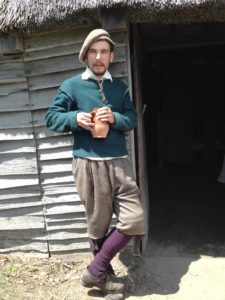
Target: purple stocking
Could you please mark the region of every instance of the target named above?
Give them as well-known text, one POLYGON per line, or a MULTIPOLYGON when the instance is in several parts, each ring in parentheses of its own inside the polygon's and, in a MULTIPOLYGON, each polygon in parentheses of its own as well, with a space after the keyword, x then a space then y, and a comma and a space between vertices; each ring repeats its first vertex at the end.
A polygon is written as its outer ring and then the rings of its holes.
MULTIPOLYGON (((113 227, 104 238, 98 239, 91 239, 89 236, 88 238, 90 246, 91 251, 95 257, 100 250, 101 250, 103 244, 111 235, 115 230, 117 228, 113 227)), ((107 270, 110 274, 115 275, 113 268, 111 264, 109 264, 107 270)))
POLYGON ((109 270, 108 269, 110 262, 117 253, 124 248, 127 243, 131 240, 133 236, 124 234, 120 232, 116 229, 115 228, 112 232, 111 231, 102 245, 101 249, 95 256, 93 260, 89 266, 88 269, 92 275, 97 277, 102 275, 109 270))

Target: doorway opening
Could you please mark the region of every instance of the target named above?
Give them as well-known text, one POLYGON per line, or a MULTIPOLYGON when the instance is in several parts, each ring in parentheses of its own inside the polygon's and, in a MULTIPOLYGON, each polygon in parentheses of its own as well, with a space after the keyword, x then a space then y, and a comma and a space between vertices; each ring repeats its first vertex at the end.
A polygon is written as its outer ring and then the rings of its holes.
POLYGON ((214 184, 222 166, 223 155, 225 154, 225 86, 224 82, 225 74, 225 24, 189 24, 165 25, 142 23, 137 25, 141 41, 141 77, 142 101, 145 108, 144 123, 146 144, 149 198, 150 203, 149 222, 149 240, 164 245, 175 245, 180 248, 195 252, 199 250, 201 254, 212 255, 224 255, 225 249, 224 239, 225 233, 225 188, 218 187, 214 184))

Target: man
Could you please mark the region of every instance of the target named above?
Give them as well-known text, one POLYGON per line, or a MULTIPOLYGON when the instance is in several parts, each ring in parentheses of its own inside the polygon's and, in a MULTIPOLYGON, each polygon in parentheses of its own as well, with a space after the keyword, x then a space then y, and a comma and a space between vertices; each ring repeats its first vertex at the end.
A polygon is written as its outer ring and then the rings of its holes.
POLYGON ((72 132, 74 136, 73 157, 72 169, 79 195, 84 204, 87 218, 87 227, 89 239, 94 258, 81 278, 82 285, 88 287, 97 287, 109 294, 121 294, 123 290, 123 284, 116 281, 115 275, 110 262, 117 253, 131 240, 134 235, 144 235, 144 224, 143 209, 140 202, 139 191, 133 175, 131 164, 128 158, 124 133, 133 129, 136 125, 136 112, 130 99, 129 91, 126 84, 111 75, 108 70, 110 64, 114 59, 114 43, 110 37, 108 32, 102 29, 95 29, 87 36, 80 51, 79 59, 86 64, 85 72, 66 80, 60 87, 53 103, 47 112, 46 119, 47 126, 50 130, 62 132, 72 132), (97 106, 96 118, 109 126, 109 131, 106 138, 93 138, 91 133, 95 127, 91 112, 97 106), (116 227, 109 230, 113 212, 117 219, 116 227))

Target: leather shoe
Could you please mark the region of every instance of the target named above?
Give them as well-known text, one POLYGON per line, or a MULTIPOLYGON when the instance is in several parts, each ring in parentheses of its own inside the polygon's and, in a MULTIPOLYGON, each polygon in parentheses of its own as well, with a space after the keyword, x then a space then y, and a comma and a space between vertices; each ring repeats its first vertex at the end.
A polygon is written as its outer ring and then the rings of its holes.
POLYGON ((97 287, 103 291, 107 294, 118 294, 122 292, 124 288, 124 284, 115 281, 115 277, 110 275, 106 273, 101 276, 97 277, 93 276, 87 269, 82 275, 80 280, 82 285, 85 287, 91 288, 93 287, 97 287))

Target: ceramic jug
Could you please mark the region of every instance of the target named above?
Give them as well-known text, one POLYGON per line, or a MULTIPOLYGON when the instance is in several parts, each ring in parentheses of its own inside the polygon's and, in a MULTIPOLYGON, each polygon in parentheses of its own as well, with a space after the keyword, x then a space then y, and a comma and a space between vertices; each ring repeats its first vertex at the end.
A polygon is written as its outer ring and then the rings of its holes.
POLYGON ((92 137, 95 138, 106 138, 109 130, 109 126, 108 122, 105 122, 100 120, 96 118, 96 113, 98 109, 99 108, 93 108, 92 113, 91 111, 93 123, 96 125, 92 128, 91 129, 92 137))

